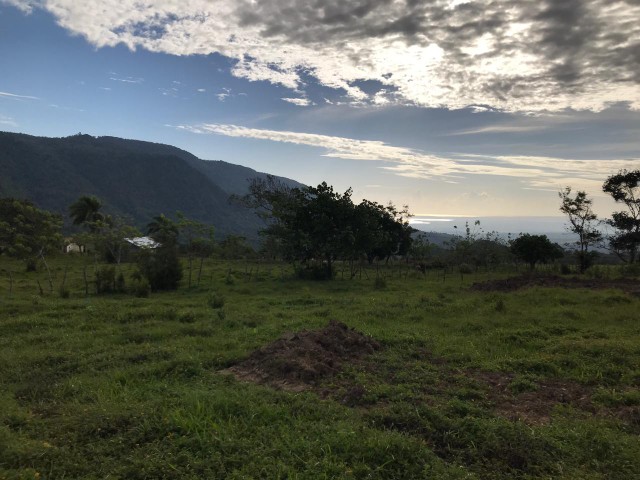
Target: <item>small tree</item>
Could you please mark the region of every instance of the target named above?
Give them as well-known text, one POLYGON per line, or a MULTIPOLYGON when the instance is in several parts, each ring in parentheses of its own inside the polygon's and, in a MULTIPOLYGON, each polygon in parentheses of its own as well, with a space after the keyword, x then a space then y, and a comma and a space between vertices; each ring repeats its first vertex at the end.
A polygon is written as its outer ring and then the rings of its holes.
POLYGON ((588 198, 586 192, 580 190, 573 197, 571 187, 568 186, 558 194, 561 200, 561 204, 560 211, 567 215, 569 222, 568 230, 578 235, 578 241, 574 243, 579 247, 578 254, 580 269, 582 273, 590 266, 593 256, 589 249, 598 243, 602 240, 602 233, 596 228, 597 220, 597 216, 592 209, 592 200, 588 198))
POLYGON ((108 215, 96 221, 84 223, 89 228, 89 232, 75 236, 79 241, 85 244, 92 244, 96 253, 100 255, 104 260, 110 263, 120 264, 129 246, 125 239, 138 236, 140 233, 138 229, 132 226, 122 217, 108 215))
POLYGON ((48 211, 37 208, 34 204, 28 201, 5 198, 0 200, 0 253, 17 258, 25 262, 27 271, 36 269, 38 259, 41 260, 47 272, 50 291, 53 291, 53 282, 52 275, 46 260, 46 255, 50 252, 59 249, 62 238, 61 234, 62 220, 61 216, 48 211))
POLYGON ((148 281, 151 290, 171 290, 176 289, 183 274, 178 252, 178 227, 173 221, 164 215, 156 216, 148 225, 148 232, 155 241, 160 242, 160 246, 154 249, 142 249, 138 256, 138 267, 140 272, 148 281))
MULTIPOLYGON (((186 217, 182 212, 175 212, 178 219, 177 225, 178 231, 181 238, 181 242, 187 255, 188 269, 188 288, 191 288, 192 282, 192 272, 193 260, 197 255, 201 259, 199 272, 202 271, 202 265, 206 256, 210 255, 213 246, 214 228, 203 223, 186 217)), ((198 274, 198 284, 200 277, 200 273, 198 274)))
POLYGON ((546 263, 563 257, 563 253, 562 248, 558 245, 551 242, 546 235, 538 235, 522 234, 511 242, 510 250, 517 258, 529 264, 532 272, 535 268, 536 263, 546 263))
POLYGON ((61 232, 62 220, 60 216, 49 211, 37 208, 34 204, 28 201, 9 198, 2 198, 0 202, 0 253, 25 261, 28 270, 34 269, 38 259, 42 260, 49 274, 49 280, 51 285, 51 277, 45 257, 50 252, 60 248, 62 239, 61 232))
POLYGON ((606 222, 615 229, 615 233, 609 239, 610 248, 622 259, 630 263, 638 261, 638 253, 640 246, 640 170, 629 171, 623 170, 607 178, 603 186, 603 191, 610 194, 617 203, 624 203, 629 211, 614 212, 611 219, 606 222))

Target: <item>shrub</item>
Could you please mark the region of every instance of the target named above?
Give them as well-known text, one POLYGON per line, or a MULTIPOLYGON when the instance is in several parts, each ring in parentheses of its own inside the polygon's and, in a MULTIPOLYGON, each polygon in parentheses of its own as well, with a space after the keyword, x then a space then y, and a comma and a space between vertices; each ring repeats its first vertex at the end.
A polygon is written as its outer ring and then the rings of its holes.
POLYGON ((465 263, 459 265, 459 272, 462 274, 470 274, 474 272, 474 268, 470 265, 465 263))
POLYGON ((61 287, 59 290, 59 294, 60 298, 64 299, 68 299, 70 297, 70 293, 69 289, 65 287, 61 287))
POLYGON ((116 288, 116 281, 115 268, 112 266, 104 266, 97 269, 95 273, 96 294, 110 293, 114 292, 116 288))
POLYGON ((133 295, 139 298, 148 298, 150 291, 150 286, 147 280, 141 276, 137 271, 137 275, 134 275, 133 279, 130 285, 129 292, 133 295))
POLYGON ((331 280, 335 276, 335 272, 332 268, 331 273, 325 264, 319 262, 317 263, 313 263, 302 266, 303 265, 299 266, 296 270, 296 274, 300 279, 307 280, 331 280))
POLYGON ((172 290, 177 289, 179 281, 182 277, 182 266, 179 260, 178 253, 176 247, 169 245, 170 246, 161 247, 151 251, 148 250, 142 251, 138 257, 138 266, 141 274, 147 281, 152 291, 163 290, 172 290))
POLYGON ((187 312, 182 312, 178 317, 178 321, 182 323, 192 323, 196 322, 197 318, 195 312, 191 311, 185 311, 187 312))
POLYGON ((208 305, 213 309, 219 309, 223 307, 225 302, 224 297, 216 293, 213 292, 208 295, 207 301, 208 305))
POLYGON ((115 280, 115 290, 120 293, 122 293, 126 291, 125 279, 123 274, 121 271, 117 276, 115 280))

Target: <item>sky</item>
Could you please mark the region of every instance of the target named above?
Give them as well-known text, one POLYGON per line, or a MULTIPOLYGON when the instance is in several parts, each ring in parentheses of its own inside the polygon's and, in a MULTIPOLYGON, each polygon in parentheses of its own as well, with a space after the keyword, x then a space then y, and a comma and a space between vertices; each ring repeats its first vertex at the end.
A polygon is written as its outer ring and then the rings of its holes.
POLYGON ((593 196, 595 212, 607 217, 616 206, 601 190, 604 179, 620 170, 640 167, 640 0, 249 0, 0 0, 0 130, 59 137, 81 132, 97 136, 109 135, 172 144, 207 160, 222 160, 315 185, 325 180, 340 192, 352 187, 354 197, 409 206, 417 224, 437 226, 455 218, 524 217, 560 217, 558 193, 565 185, 593 196))

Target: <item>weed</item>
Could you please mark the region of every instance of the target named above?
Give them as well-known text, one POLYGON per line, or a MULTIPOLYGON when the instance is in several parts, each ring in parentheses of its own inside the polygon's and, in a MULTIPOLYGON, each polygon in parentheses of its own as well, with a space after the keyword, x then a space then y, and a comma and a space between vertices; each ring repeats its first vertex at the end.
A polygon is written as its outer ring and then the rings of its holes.
POLYGON ((210 292, 207 298, 207 304, 213 309, 219 309, 223 307, 225 303, 225 299, 223 296, 218 294, 214 292, 210 292))

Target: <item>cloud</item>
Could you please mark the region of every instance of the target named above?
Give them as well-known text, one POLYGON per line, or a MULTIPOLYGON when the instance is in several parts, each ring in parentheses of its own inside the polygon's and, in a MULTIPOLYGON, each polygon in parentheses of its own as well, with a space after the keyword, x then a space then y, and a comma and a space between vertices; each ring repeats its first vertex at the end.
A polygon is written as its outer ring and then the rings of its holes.
POLYGON ((0 90, 0 98, 4 97, 5 98, 20 99, 39 100, 39 97, 24 95, 20 95, 7 92, 1 92, 0 90))
POLYGON ((137 0, 105 0, 97 1, 57 0, 0 0, 26 11, 36 7, 50 11, 60 25, 98 47, 119 45, 178 55, 219 53, 235 61, 232 74, 253 81, 267 81, 301 92, 312 78, 323 86, 340 89, 354 102, 373 102, 376 97, 359 87, 361 81, 376 81, 394 96, 377 97, 377 102, 407 103, 431 107, 461 108, 474 105, 511 111, 556 111, 566 109, 602 110, 612 103, 626 101, 633 109, 640 109, 640 3, 636 0, 543 0, 538 1, 504 0, 433 0, 425 3, 413 0, 314 0, 197 0, 141 2, 137 0))
POLYGON ((478 134, 511 133, 524 133, 545 130, 549 128, 547 125, 491 125, 489 126, 455 132, 445 135, 448 136, 474 135, 478 134))
POLYGON ((2 125, 12 127, 18 127, 18 125, 14 120, 13 118, 0 114, 0 125, 2 125))
POLYGON ((315 104, 308 99, 306 98, 282 98, 280 99, 286 102, 291 103, 298 106, 308 106, 313 105, 315 104))
MULTIPOLYGON (((460 182, 465 176, 476 175, 485 175, 516 178, 521 180, 523 188, 544 189, 552 188, 556 191, 566 185, 572 185, 577 188, 588 186, 598 192, 604 178, 624 168, 631 169, 640 162, 640 158, 601 160, 568 159, 538 156, 517 156, 453 154, 448 156, 431 154, 414 149, 395 146, 377 140, 364 140, 308 133, 248 128, 242 126, 223 124, 202 124, 198 125, 182 125, 175 128, 201 134, 214 134, 232 137, 248 138, 303 145, 324 149, 322 156, 350 160, 383 162, 380 168, 400 176, 423 179, 438 179, 455 183, 460 182)), ((478 198, 485 198, 486 194, 480 194, 478 198)))
POLYGON ((13 6, 19 9, 25 13, 30 14, 33 10, 34 6, 38 5, 38 1, 22 0, 0 0, 0 3, 9 4, 7 5, 13 6))
POLYGON ((113 81, 116 81, 124 83, 135 84, 140 84, 144 82, 144 78, 134 77, 121 77, 113 76, 109 78, 109 79, 113 81))

